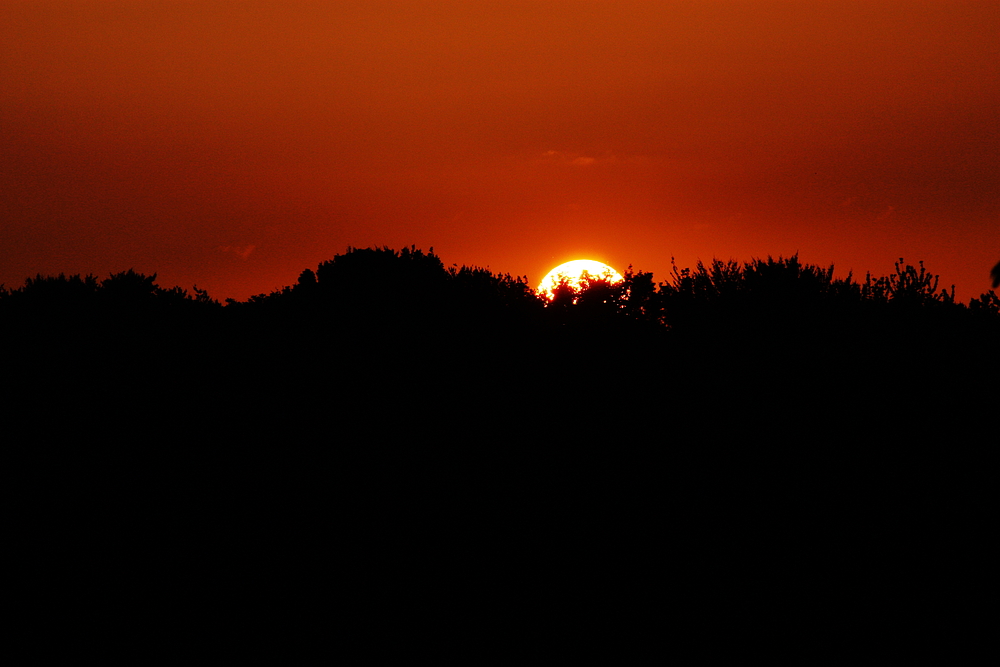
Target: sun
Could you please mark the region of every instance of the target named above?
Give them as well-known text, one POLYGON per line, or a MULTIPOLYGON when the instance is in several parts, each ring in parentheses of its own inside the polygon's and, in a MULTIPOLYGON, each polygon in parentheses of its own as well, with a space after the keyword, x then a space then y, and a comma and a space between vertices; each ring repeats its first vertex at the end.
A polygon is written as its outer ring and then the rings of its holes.
POLYGON ((552 298, 554 288, 564 279, 574 290, 582 287, 587 278, 605 280, 612 284, 621 282, 625 279, 612 267, 599 261, 584 259, 580 259, 564 263, 551 270, 543 279, 537 288, 537 292, 542 296, 548 299, 552 298))

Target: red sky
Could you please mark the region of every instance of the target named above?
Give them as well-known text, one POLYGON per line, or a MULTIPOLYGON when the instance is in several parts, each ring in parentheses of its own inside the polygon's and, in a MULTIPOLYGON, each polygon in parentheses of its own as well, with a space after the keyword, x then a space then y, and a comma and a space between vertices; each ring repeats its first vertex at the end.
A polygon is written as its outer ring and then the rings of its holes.
POLYGON ((207 288, 214 298, 243 298, 293 283, 300 272, 353 246, 433 247, 446 264, 473 264, 538 280, 557 263, 583 257, 650 271, 665 281, 673 255, 682 267, 709 260, 798 253, 803 261, 864 273, 889 274, 897 257, 924 262, 965 301, 989 288, 988 270, 1000 259, 1000 2, 981 0, 799 0, 327 1, 0 0, 0 282, 14 288, 35 273, 157 272, 160 285, 207 288))

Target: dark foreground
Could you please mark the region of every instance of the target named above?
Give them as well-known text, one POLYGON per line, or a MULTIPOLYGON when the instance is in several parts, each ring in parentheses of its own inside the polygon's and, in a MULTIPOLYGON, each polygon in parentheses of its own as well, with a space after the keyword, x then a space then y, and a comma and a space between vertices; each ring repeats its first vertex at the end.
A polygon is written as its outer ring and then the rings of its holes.
POLYGON ((333 605, 367 627, 415 622, 410 614, 440 619, 518 609, 501 622, 529 635, 566 617, 566 609, 602 617, 610 608, 644 610, 633 623, 697 623, 726 609, 745 616, 773 606, 827 614, 841 609, 858 628, 875 625, 886 606, 963 609, 981 597, 995 515, 997 321, 968 309, 808 308, 761 318, 712 316, 670 327, 641 316, 586 314, 570 301, 558 317, 533 305, 473 308, 437 302, 432 313, 356 306, 353 318, 303 297, 300 287, 243 304, 189 303, 169 315, 140 309, 47 314, 19 320, 5 309, 7 442, 18 455, 11 495, 39 596, 76 611, 96 604, 117 619, 129 608, 182 615, 181 626, 238 619, 252 626, 284 604, 295 617, 318 604, 333 605))

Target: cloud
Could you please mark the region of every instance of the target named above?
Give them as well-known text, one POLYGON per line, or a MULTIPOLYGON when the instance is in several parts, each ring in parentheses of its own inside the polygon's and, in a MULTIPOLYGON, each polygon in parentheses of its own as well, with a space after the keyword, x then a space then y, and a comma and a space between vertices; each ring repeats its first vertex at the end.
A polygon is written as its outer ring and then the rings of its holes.
POLYGON ((876 221, 884 221, 894 216, 895 210, 895 206, 889 205, 883 212, 875 217, 876 221))
POLYGON ((219 250, 223 252, 229 252, 234 254, 245 260, 246 260, 256 247, 254 244, 249 244, 240 246, 234 245, 219 246, 219 250))
POLYGON ((610 157, 601 159, 573 152, 569 152, 549 150, 542 153, 541 160, 548 162, 555 162, 580 167, 588 167, 594 165, 599 161, 604 162, 610 162, 614 159, 610 157))

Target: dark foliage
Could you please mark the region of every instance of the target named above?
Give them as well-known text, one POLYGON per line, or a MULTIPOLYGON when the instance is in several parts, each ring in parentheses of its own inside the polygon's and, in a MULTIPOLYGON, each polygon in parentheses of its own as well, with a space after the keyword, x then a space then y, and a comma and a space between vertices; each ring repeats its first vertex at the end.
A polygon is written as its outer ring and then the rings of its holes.
POLYGON ((129 365, 138 356, 197 377, 213 365, 209 357, 220 354, 232 361, 234 378, 252 367, 304 387, 308 368, 349 369, 361 387, 382 376, 392 385, 401 367, 423 358, 441 381, 469 372, 534 375, 540 390, 545 374, 603 375, 602 384, 648 384, 646 369, 674 378, 680 373, 710 378, 732 367, 765 376, 780 371, 843 375, 846 371, 940 372, 968 352, 969 362, 995 341, 1000 313, 997 296, 991 291, 965 305, 955 302, 954 291, 939 290, 939 276, 899 260, 892 275, 856 281, 834 277, 834 268, 803 264, 797 257, 699 263, 693 270, 675 267, 666 281, 655 284, 652 274, 628 269, 621 284, 593 278, 580 289, 562 283, 548 302, 537 297, 525 279, 467 266, 446 268, 436 254, 412 248, 356 248, 301 273, 294 285, 222 307, 203 291, 159 287, 155 278, 129 270, 100 280, 93 276, 34 277, 15 290, 0 290, 0 321, 10 349, 23 346, 29 358, 75 358, 84 365, 100 358, 111 368, 129 365))
MULTIPOLYGON (((270 582, 313 590, 324 576, 362 583, 365 599, 392 600, 417 582, 428 582, 421 599, 457 582, 479 595, 479 580, 496 581, 492 596, 527 586, 568 595, 613 570, 616 585, 644 590, 666 558, 697 595, 720 599, 764 581, 770 596, 780 584, 822 578, 830 595, 897 594, 937 569, 966 573, 982 530, 992 458, 1000 313, 1000 302, 992 291, 964 306, 938 287, 938 277, 900 261, 893 275, 857 282, 793 257, 702 263, 655 283, 652 274, 628 269, 621 284, 595 280, 578 290, 562 284, 551 302, 540 301, 525 279, 474 267, 445 267, 435 254, 411 249, 353 249, 300 274, 296 284, 221 307, 204 292, 158 287, 154 277, 128 271, 100 280, 92 276, 35 277, 15 290, 0 290, 0 328, 8 439, 29 445, 38 458, 15 492, 22 511, 62 542, 46 553, 94 554, 77 580, 107 582, 165 580, 163 597, 256 598, 270 582)), ((64 560, 50 555, 49 578, 65 571, 64 560)))

